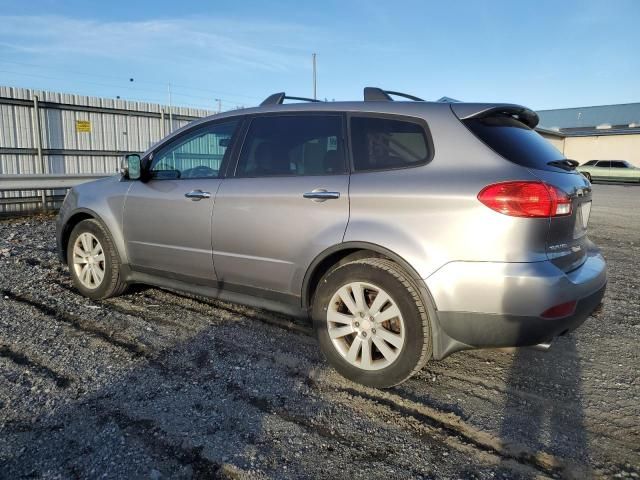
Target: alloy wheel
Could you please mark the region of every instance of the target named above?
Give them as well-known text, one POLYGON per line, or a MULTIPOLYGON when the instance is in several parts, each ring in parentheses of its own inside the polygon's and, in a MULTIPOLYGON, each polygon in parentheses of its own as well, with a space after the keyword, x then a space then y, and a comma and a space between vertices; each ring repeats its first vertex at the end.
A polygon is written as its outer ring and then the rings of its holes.
POLYGON ((103 280, 105 273, 105 254, 102 246, 96 237, 92 233, 84 232, 79 235, 75 241, 73 249, 73 266, 76 276, 84 287, 91 289, 95 289, 99 287, 103 280))
POLYGON ((381 288, 372 284, 363 282, 352 282, 343 286, 335 292, 327 309, 327 325, 329 336, 334 346, 344 359, 352 365, 364 370, 377 370, 387 367, 397 360, 403 350, 405 337, 405 327, 403 318, 399 308, 391 296, 381 288))

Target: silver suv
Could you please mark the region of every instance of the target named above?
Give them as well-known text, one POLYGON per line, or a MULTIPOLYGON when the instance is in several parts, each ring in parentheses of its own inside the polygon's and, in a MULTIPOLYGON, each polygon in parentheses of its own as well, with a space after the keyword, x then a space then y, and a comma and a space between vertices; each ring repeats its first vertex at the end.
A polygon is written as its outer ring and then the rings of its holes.
POLYGON ((167 137, 142 155, 127 155, 121 175, 74 187, 67 196, 58 217, 57 240, 61 259, 68 265, 75 285, 82 294, 97 300, 120 294, 132 283, 143 283, 227 300, 312 319, 319 343, 329 362, 345 377, 370 386, 389 387, 408 379, 430 359, 441 359, 456 351, 475 348, 544 345, 579 326, 600 303, 606 286, 606 262, 586 235, 591 203, 591 186, 570 161, 533 130, 539 118, 530 109, 510 104, 430 103, 405 94, 411 101, 392 101, 391 92, 367 87, 364 101, 284 103, 285 93, 272 95, 258 107, 215 115, 194 122, 167 137))

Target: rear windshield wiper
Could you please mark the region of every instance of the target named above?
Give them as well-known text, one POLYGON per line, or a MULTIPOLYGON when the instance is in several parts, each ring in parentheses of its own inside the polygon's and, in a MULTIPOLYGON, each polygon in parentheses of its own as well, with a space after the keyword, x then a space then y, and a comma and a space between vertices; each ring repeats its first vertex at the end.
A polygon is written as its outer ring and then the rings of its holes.
POLYGON ((579 162, 575 160, 568 159, 564 159, 562 160, 556 160, 547 162, 547 165, 552 166, 563 169, 568 171, 575 170, 575 169, 579 164, 579 162))

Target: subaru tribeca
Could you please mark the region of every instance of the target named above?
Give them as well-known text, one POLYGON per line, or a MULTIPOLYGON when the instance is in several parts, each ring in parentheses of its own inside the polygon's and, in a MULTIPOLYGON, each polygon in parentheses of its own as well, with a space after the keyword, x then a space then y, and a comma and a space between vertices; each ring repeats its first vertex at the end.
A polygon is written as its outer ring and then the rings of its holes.
POLYGON ((606 262, 586 234, 591 202, 591 184, 575 170, 575 165, 533 130, 539 119, 532 110, 513 104, 430 103, 409 95, 367 87, 363 102, 284 103, 285 93, 271 95, 259 107, 225 113, 197 120, 166 137, 142 155, 127 155, 120 175, 74 187, 65 199, 57 221, 57 239, 61 260, 68 265, 75 287, 86 297, 101 299, 120 294, 132 283, 143 283, 231 301, 311 319, 325 358, 345 377, 373 387, 390 387, 406 380, 431 359, 442 359, 455 351, 476 348, 546 345, 555 337, 576 329, 600 303, 606 286, 606 262), (390 95, 406 97, 412 101, 394 101, 390 95))

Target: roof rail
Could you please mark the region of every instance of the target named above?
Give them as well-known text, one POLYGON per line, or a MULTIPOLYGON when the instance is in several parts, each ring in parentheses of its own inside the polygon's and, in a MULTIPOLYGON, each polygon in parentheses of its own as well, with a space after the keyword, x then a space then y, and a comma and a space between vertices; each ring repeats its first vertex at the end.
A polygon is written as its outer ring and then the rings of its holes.
POLYGON ((285 92, 279 92, 271 95, 264 100, 259 106, 274 105, 283 104, 285 99, 294 100, 306 101, 311 102, 320 102, 320 100, 302 97, 286 96, 285 92))
POLYGON ((406 98, 410 100, 417 101, 425 101, 418 97, 412 95, 394 91, 384 90, 380 88, 374 87, 364 87, 364 101, 393 101, 391 95, 406 98))

